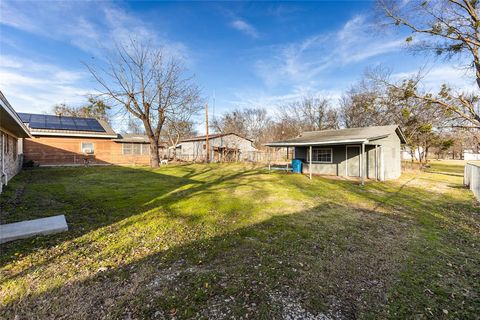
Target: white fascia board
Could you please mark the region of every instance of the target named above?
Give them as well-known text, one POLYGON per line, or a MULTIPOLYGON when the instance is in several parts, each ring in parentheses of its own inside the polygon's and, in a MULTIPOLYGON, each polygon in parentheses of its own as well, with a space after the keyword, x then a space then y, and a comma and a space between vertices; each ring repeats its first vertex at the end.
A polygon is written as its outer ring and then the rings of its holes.
POLYGON ((46 132, 39 132, 31 131, 32 136, 47 136, 68 137, 81 137, 102 138, 116 138, 119 136, 115 135, 107 135, 89 134, 69 133, 46 132))
POLYGON ((368 139, 357 139, 353 140, 340 140, 336 141, 318 142, 294 143, 296 142, 282 143, 269 143, 265 144, 265 146, 276 147, 282 147, 293 146, 291 147, 298 146, 305 146, 326 145, 342 144, 351 143, 359 143, 368 142, 368 139))
POLYGON ((3 108, 14 120, 23 130, 28 136, 28 137, 32 137, 31 133, 27 127, 19 117, 18 115, 13 108, 6 99, 0 91, 0 98, 1 105, 3 108))

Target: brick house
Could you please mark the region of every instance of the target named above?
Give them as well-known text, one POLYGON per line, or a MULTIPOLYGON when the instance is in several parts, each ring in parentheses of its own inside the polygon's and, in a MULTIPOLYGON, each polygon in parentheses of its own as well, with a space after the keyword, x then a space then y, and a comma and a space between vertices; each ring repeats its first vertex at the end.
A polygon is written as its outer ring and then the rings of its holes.
POLYGON ((32 161, 39 166, 55 166, 96 165, 150 165, 150 150, 148 138, 142 135, 118 135, 107 122, 91 118, 82 118, 62 116, 19 113, 22 120, 30 130, 32 137, 24 139, 23 147, 26 161, 32 161))
POLYGON ((2 187, 7 184, 12 177, 19 172, 22 166, 22 146, 21 139, 31 137, 27 128, 23 123, 18 115, 0 90, 0 192, 2 191, 2 187))

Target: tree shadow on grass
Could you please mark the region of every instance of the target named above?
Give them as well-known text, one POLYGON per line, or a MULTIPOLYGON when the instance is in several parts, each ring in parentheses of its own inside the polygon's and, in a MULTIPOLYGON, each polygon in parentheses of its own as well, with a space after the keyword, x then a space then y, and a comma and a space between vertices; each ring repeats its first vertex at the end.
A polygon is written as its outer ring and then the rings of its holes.
MULTIPOLYGON (((8 223, 39 218, 61 214, 65 215, 69 228, 69 232, 20 240, 0 245, 0 267, 32 252, 55 246, 93 231, 156 208, 160 209, 170 207, 182 198, 175 196, 181 191, 187 196, 193 192, 199 192, 219 183, 238 178, 247 173, 243 171, 234 172, 230 174, 223 174, 208 181, 194 180, 198 176, 208 174, 216 168, 209 166, 196 168, 186 165, 179 166, 181 171, 172 174, 167 171, 152 171, 148 169, 121 167, 60 168, 46 168, 24 171, 15 178, 5 190, 0 201, 0 215, 1 223, 8 223), (186 190, 175 192, 184 187, 192 187, 192 191, 186 190)), ((56 259, 55 254, 49 260, 56 259)))
MULTIPOLYGON (((31 293, 12 297, 0 312, 3 317, 46 318, 60 317, 75 318, 154 318, 223 318, 249 315, 255 318, 288 318, 294 314, 301 318, 328 315, 345 318, 374 317, 378 318, 412 316, 434 306, 433 315, 442 316, 442 309, 454 306, 461 311, 470 310, 473 302, 459 295, 451 298, 442 294, 427 295, 423 285, 440 281, 436 273, 447 274, 437 265, 433 276, 428 272, 432 262, 445 266, 444 253, 429 242, 424 242, 418 231, 426 225, 433 226, 432 239, 448 240, 458 247, 470 242, 462 225, 472 225, 471 218, 454 222, 467 209, 470 214, 475 210, 470 204, 447 194, 432 196, 431 192, 419 186, 373 183, 363 188, 350 182, 318 179, 307 186, 295 176, 283 176, 283 187, 297 187, 317 197, 317 207, 288 215, 274 216, 263 222, 235 229, 235 217, 230 217, 225 228, 209 233, 209 226, 197 216, 186 215, 176 207, 180 190, 173 190, 163 198, 143 206, 144 210, 160 207, 168 213, 165 217, 177 223, 166 234, 156 223, 157 215, 144 212, 133 217, 152 227, 151 233, 143 235, 144 229, 133 241, 133 249, 137 251, 148 250, 148 254, 126 263, 121 262, 85 272, 85 266, 70 261, 58 260, 58 274, 52 275, 52 279, 43 279, 38 265, 21 274, 14 275, 13 281, 32 281, 31 293), (395 303, 390 297, 413 308, 389 315, 390 304, 395 303), (414 279, 399 278, 399 274, 417 265, 414 279), (377 204, 377 211, 358 206, 357 199, 377 204), (410 249, 414 241, 428 251, 413 254, 410 249), (142 242, 142 236, 155 239, 162 245, 157 247, 142 242), (451 231, 444 233, 446 217, 451 231), (438 260, 428 260, 429 254, 438 260)), ((227 175, 219 171, 211 181, 203 181, 193 170, 188 173, 191 187, 180 198, 193 198, 221 187, 212 181, 226 181, 225 188, 234 191, 235 185, 248 184, 237 171, 227 175)), ((472 269, 463 265, 457 274, 448 279, 445 286, 458 286, 458 279, 472 282, 472 269)), ((138 231, 129 220, 97 233, 99 239, 107 238, 109 232, 138 231)), ((44 262, 53 266, 58 258, 72 252, 59 252, 57 258, 44 262)), ((102 266, 102 257, 92 256, 94 266, 102 266)), ((78 244, 95 247, 96 237, 88 244, 78 244)), ((449 252, 450 256, 457 254, 464 260, 464 253, 449 252)), ((118 256, 127 255, 120 245, 118 256)), ((246 171, 244 177, 251 178, 255 175, 246 171)), ((261 187, 254 182, 253 190, 261 187)))
POLYGON ((327 208, 323 206, 292 215, 276 216, 264 222, 208 238, 193 240, 148 256, 132 263, 96 273, 88 278, 53 287, 42 293, 25 296, 9 303, 1 311, 4 317, 39 318, 62 317, 73 318, 102 317, 123 318, 169 318, 174 316, 178 318, 221 318, 245 316, 248 312, 252 318, 286 318, 289 314, 305 317, 311 315, 336 314, 352 319, 368 312, 384 312, 386 291, 404 256, 403 239, 408 233, 404 224, 378 213, 332 205, 327 208))

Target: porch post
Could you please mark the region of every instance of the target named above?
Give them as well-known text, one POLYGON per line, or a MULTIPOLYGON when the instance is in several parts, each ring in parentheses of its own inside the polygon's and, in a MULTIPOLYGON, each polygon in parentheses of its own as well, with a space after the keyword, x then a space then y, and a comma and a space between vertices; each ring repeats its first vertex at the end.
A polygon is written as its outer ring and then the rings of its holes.
POLYGON ((378 173, 378 145, 375 145, 375 178, 377 182, 379 180, 378 173))
POLYGON ((366 165, 365 156, 365 142, 362 142, 361 161, 361 184, 364 185, 365 181, 365 169, 366 165))
POLYGON ((271 161, 270 148, 267 149, 268 160, 268 164, 269 174, 271 171, 271 161))
POLYGON ((309 179, 312 179, 312 146, 310 146, 309 149, 309 179))

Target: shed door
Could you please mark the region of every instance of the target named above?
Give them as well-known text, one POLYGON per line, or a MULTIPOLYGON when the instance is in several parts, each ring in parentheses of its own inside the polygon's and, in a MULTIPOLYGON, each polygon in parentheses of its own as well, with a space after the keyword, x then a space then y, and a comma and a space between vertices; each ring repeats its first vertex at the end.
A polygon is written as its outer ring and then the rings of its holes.
POLYGON ((358 177, 360 176, 360 147, 358 146, 347 146, 347 176, 358 177))

